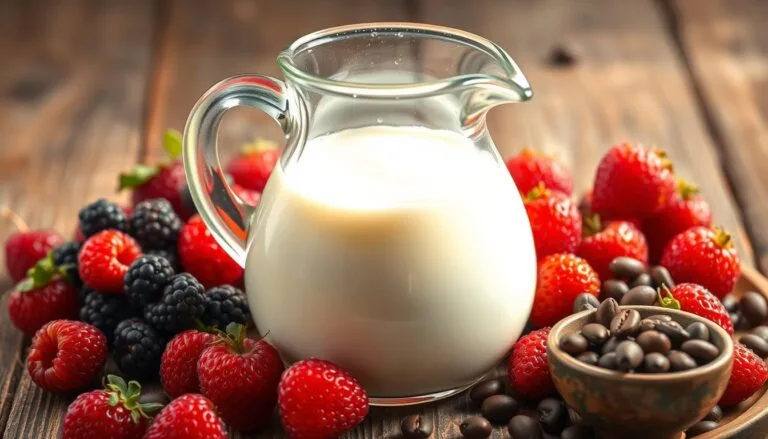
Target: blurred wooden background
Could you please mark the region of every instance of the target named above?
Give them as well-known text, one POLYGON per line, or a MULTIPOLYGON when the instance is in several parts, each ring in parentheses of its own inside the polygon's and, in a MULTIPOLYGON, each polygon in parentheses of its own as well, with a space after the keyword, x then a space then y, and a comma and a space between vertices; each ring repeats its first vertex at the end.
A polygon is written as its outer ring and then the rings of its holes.
MULTIPOLYGON (((625 140, 656 144, 668 150, 682 176, 698 183, 715 210, 716 221, 735 234, 744 259, 768 274, 768 26, 768 0, 393 0, 383 1, 261 0, 0 0, 0 204, 10 207, 34 226, 51 226, 68 235, 74 227, 77 211, 85 202, 101 196, 123 198, 115 193, 117 173, 135 164, 159 159, 161 132, 168 127, 181 129, 191 105, 208 86, 227 76, 248 71, 279 75, 274 59, 280 50, 300 35, 329 26, 370 21, 412 21, 446 25, 475 32, 499 43, 516 59, 534 86, 536 97, 531 103, 494 109, 490 118, 492 135, 504 156, 528 144, 557 155, 573 167, 579 191, 587 189, 600 154, 613 143, 625 140)), ((41 393, 22 371, 25 340, 9 323, 3 303, 0 319, 0 427, 6 438, 53 437, 59 429, 68 398, 41 393)), ((279 139, 280 131, 264 116, 242 111, 226 118, 223 139, 231 147, 259 135, 279 139)), ((363 426, 347 437, 396 437, 402 411, 375 410, 363 426)), ((450 414, 463 409, 463 399, 419 409, 434 417, 440 437, 456 437, 459 423, 450 414)), ((13 231, 9 224, 0 224, 0 242, 13 231)), ((9 287, 8 278, 1 278, 0 290, 9 287)))

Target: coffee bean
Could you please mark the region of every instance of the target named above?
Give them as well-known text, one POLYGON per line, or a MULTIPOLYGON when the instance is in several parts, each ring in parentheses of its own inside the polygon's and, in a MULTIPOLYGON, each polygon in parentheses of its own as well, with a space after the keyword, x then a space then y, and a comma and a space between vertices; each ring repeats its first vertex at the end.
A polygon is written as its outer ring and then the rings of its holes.
POLYGON ((695 424, 686 431, 686 438, 691 438, 716 429, 720 425, 716 422, 710 421, 701 421, 695 424))
POLYGON ((610 332, 617 337, 624 337, 634 335, 639 329, 640 316, 639 312, 633 309, 621 309, 612 320, 610 324, 610 332))
POLYGON ((618 369, 625 372, 635 369, 643 362, 644 355, 642 349, 638 343, 633 341, 623 341, 617 345, 615 353, 616 355, 616 361, 618 369))
POLYGON ((600 354, 605 354, 609 352, 613 352, 618 344, 620 340, 616 337, 612 336, 603 344, 601 349, 600 350, 600 354))
POLYGON ((709 341, 710 336, 710 332, 706 324, 699 322, 694 322, 687 326, 686 329, 692 339, 697 339, 707 341, 709 341))
POLYGON ((596 352, 588 351, 581 354, 579 354, 576 358, 579 360, 585 363, 592 365, 597 365, 597 364, 599 360, 599 356, 596 352))
POLYGON ((555 434, 560 433, 565 427, 570 419, 566 405, 560 400, 552 398, 547 398, 538 403, 537 409, 541 427, 546 433, 555 434))
POLYGON ((740 312, 732 312, 728 314, 730 318, 734 327, 734 329, 738 329, 742 324, 742 323, 746 321, 743 317, 740 312))
POLYGON ((459 427, 461 434, 468 439, 484 439, 490 436, 493 428, 490 422, 482 416, 476 416, 463 420, 459 427))
POLYGON ((649 316, 645 318, 655 320, 662 322, 671 321, 673 320, 671 316, 664 314, 657 314, 649 316))
POLYGON ((718 348, 713 344, 707 341, 695 339, 682 343, 681 350, 695 359, 699 365, 707 364, 717 358, 720 352, 718 348))
POLYGON ((746 334, 740 338, 740 342, 755 353, 759 357, 765 359, 768 355, 768 342, 758 336, 754 334, 746 334))
POLYGON ((590 323, 583 326, 581 332, 583 336, 584 336, 591 345, 600 345, 604 343, 610 336, 610 332, 606 327, 601 324, 597 323, 590 323))
POLYGON ((702 421, 708 421, 719 422, 722 420, 723 414, 721 407, 718 405, 716 405, 712 407, 712 408, 702 421))
POLYGON ((489 396, 482 404, 481 409, 483 416, 492 422, 495 423, 505 424, 519 411, 519 406, 516 400, 510 396, 502 394, 489 396))
POLYGON ((639 326, 639 331, 640 333, 648 331, 653 330, 655 329, 657 325, 661 323, 661 321, 649 318, 645 318, 640 321, 639 326))
POLYGON ((600 306, 600 302, 597 297, 590 293, 581 293, 575 298, 573 308, 573 313, 595 309, 600 306))
POLYGON ((587 427, 579 425, 572 425, 567 428, 563 430, 560 436, 560 439, 589 439, 593 437, 593 431, 587 427))
POLYGON ((722 299, 722 303, 727 311, 730 313, 738 312, 739 308, 739 302, 733 294, 728 294, 722 299))
POLYGON ((595 316, 596 322, 601 324, 606 327, 610 327, 610 325, 613 319, 619 311, 619 305, 617 301, 613 298, 609 298, 604 300, 597 309, 595 316))
POLYGON ((662 354, 658 352, 653 352, 645 355, 643 361, 644 371, 648 373, 663 373, 667 372, 670 368, 670 362, 667 357, 662 354))
POLYGON ((612 370, 616 370, 618 367, 616 357, 616 352, 608 352, 600 357, 598 362, 598 366, 604 368, 612 370))
POLYGON ((667 357, 670 363, 670 370, 674 372, 675 371, 683 371, 695 368, 697 365, 695 360, 685 352, 673 350, 669 353, 667 357))
POLYGON ((433 423, 429 417, 423 417, 418 414, 412 414, 403 419, 401 426, 402 435, 404 439, 423 439, 427 438, 432 434, 433 428, 433 423))
POLYGON ((652 281, 652 286, 656 289, 662 288, 665 286, 670 289, 674 287, 675 284, 670 273, 665 267, 661 266, 654 266, 649 271, 652 281))
POLYGON ((744 294, 739 303, 741 312, 744 318, 749 322, 751 326, 757 326, 768 318, 768 303, 763 295, 753 291, 751 291, 744 294))
POLYGON ((762 338, 767 341, 768 341, 768 326, 759 326, 754 328, 749 332, 752 334, 756 335, 761 338, 762 338))
POLYGON ((564 351, 574 356, 575 356, 587 350, 588 346, 588 342, 586 338, 582 335, 578 333, 574 333, 566 336, 561 339, 560 344, 560 348, 564 351))
POLYGON ((603 282, 601 286, 600 294, 603 299, 607 299, 611 298, 618 301, 629 291, 629 286, 623 281, 615 279, 610 279, 603 282))
POLYGON ((652 284, 652 280, 649 274, 646 273, 642 273, 632 280, 628 285, 631 289, 640 286, 647 286, 650 288, 652 284))
POLYGON ((639 334, 637 338, 637 342, 645 353, 657 352, 666 355, 671 349, 671 340, 664 334, 655 330, 649 330, 639 334))
POLYGON ((674 345, 678 345, 690 339, 690 335, 678 322, 674 321, 670 321, 666 322, 663 322, 657 325, 656 330, 668 336, 671 341, 674 345))
POLYGON ((502 381, 498 379, 488 379, 477 384, 469 391, 469 396, 472 401, 479 406, 487 398, 493 395, 504 393, 504 386, 502 381))
POLYGON ((615 277, 627 279, 633 279, 641 274, 645 273, 646 267, 641 261, 628 257, 617 257, 610 262, 608 268, 615 276, 615 277))
POLYGON ((629 290, 622 298, 619 304, 623 306, 630 305, 640 305, 651 306, 655 303, 657 294, 655 290, 652 287, 644 285, 636 286, 629 290))
POLYGON ((528 416, 522 415, 517 415, 510 420, 508 424, 508 430, 512 438, 517 439, 517 438, 526 439, 542 439, 542 435, 541 428, 536 420, 528 416))

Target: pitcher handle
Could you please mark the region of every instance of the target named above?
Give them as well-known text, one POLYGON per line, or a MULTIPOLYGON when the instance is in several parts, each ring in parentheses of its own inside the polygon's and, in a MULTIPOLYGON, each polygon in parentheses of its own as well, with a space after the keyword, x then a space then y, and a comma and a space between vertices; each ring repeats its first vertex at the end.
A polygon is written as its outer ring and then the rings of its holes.
POLYGON ((306 137, 306 108, 300 96, 283 82, 272 77, 261 75, 241 75, 226 79, 211 87, 195 104, 186 123, 183 138, 183 159, 187 183, 194 203, 203 220, 216 240, 239 265, 245 266, 248 226, 256 207, 245 202, 236 195, 226 181, 218 156, 217 135, 221 118, 227 110, 241 106, 251 107, 262 111, 272 117, 281 127, 288 141, 280 161, 289 156, 297 146, 304 144, 306 137))

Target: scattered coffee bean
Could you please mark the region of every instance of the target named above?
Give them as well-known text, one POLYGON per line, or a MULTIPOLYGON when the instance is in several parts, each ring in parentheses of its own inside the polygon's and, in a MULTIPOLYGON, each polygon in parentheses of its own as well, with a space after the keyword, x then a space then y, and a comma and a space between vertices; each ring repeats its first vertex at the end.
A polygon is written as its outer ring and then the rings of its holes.
POLYGON ((718 422, 708 421, 701 421, 689 428, 686 432, 686 438, 691 438, 713 430, 719 426, 718 422))
POLYGON ((598 366, 601 367, 612 370, 618 369, 616 358, 616 352, 608 352, 600 357, 598 362, 598 366))
POLYGON ((587 350, 588 346, 588 342, 586 338, 582 335, 578 333, 574 333, 566 336, 561 339, 560 344, 560 348, 564 351, 574 356, 575 356, 587 350))
POLYGON ((507 423, 519 410, 519 406, 516 400, 509 395, 501 394, 497 394, 489 397, 482 402, 481 411, 484 417, 494 423, 503 424, 507 423))
POLYGON ((601 297, 605 299, 611 298, 618 301, 629 291, 629 286, 623 281, 615 279, 610 279, 603 282, 601 286, 601 297))
POLYGON ((498 379, 488 379, 490 380, 485 380, 475 385, 470 391, 469 396, 472 401, 479 406, 482 404, 485 399, 493 395, 504 393, 504 386, 502 381, 498 379))
POLYGON ((423 439, 427 438, 432 434, 433 428, 433 422, 427 417, 423 417, 418 414, 412 414, 403 419, 401 423, 401 430, 404 439, 423 439))
POLYGON ((754 334, 746 334, 740 338, 740 342, 755 353, 759 357, 764 359, 768 357, 768 342, 762 338, 754 334))
POLYGON ((655 290, 651 287, 646 285, 639 285, 641 286, 636 286, 629 290, 622 298, 619 304, 623 306, 630 305, 640 305, 651 306, 655 303, 657 294, 655 290))
POLYGON ((739 308, 739 302, 733 294, 728 294, 722 299, 722 303, 727 311, 730 313, 738 312, 739 308))
POLYGON ((709 329, 704 323, 700 322, 694 322, 687 326, 686 329, 692 339, 697 339, 707 341, 709 341, 710 335, 709 329))
POLYGON ((650 318, 645 318, 640 321, 639 326, 639 332, 643 332, 653 330, 655 329, 657 325, 661 323, 661 321, 650 318))
POLYGON ((652 281, 652 286, 656 289, 662 288, 665 286, 670 289, 674 287, 675 284, 670 273, 665 267, 661 266, 655 266, 650 269, 650 274, 652 281))
POLYGON ((637 342, 645 353, 657 352, 666 355, 671 349, 671 340, 664 334, 655 330, 649 330, 639 334, 637 338, 637 342))
POLYGON ((612 321, 616 315, 619 311, 619 305, 617 301, 613 298, 609 298, 604 300, 597 309, 595 316, 596 322, 601 324, 606 327, 610 327, 612 321))
POLYGON ((759 326, 754 328, 749 332, 752 334, 756 335, 761 338, 762 338, 767 341, 768 341, 768 326, 759 326))
POLYGON ((718 348, 713 344, 707 341, 695 339, 682 343, 681 350, 689 355, 696 360, 699 365, 707 364, 717 358, 720 352, 718 348))
POLYGON ((768 303, 763 295, 757 292, 751 291, 743 295, 739 303, 742 315, 752 327, 758 325, 768 318, 768 303))
POLYGON ((583 311, 595 309, 600 306, 600 302, 597 297, 590 293, 580 293, 574 301, 573 309, 573 313, 577 313, 583 311))
POLYGON ((716 405, 712 407, 712 408, 705 418, 702 419, 702 421, 708 421, 719 422, 722 420, 723 414, 721 407, 718 405, 716 405))
POLYGON ((593 431, 587 427, 579 425, 571 425, 561 432, 560 439, 589 439, 593 437, 593 431))
POLYGON ((643 361, 644 355, 643 350, 637 342, 631 341, 623 341, 617 345, 615 353, 616 355, 616 363, 619 370, 626 372, 637 368, 643 361))
POLYGON ((734 329, 738 329, 742 324, 742 320, 744 320, 740 312, 733 312, 729 313, 729 315, 734 327, 734 329))
POLYGON ((644 355, 643 363, 644 371, 648 373, 664 373, 670 370, 670 362, 666 356, 658 352, 652 352, 644 355))
POLYGON ((599 345, 604 343, 610 336, 610 331, 604 326, 598 323, 589 323, 582 327, 581 333, 591 345, 599 345))
POLYGON ((461 434, 468 439, 484 439, 490 436, 493 428, 490 422, 482 416, 476 416, 463 420, 459 427, 461 434))
POLYGON ((580 354, 576 357, 578 360, 591 365, 597 365, 597 364, 599 360, 599 355, 596 353, 591 351, 587 351, 580 354))
POLYGON ((621 309, 610 322, 610 332, 618 337, 624 337, 634 335, 639 329, 640 316, 639 312, 633 309, 621 309))
POLYGON ((667 357, 670 363, 670 370, 674 372, 675 371, 683 371, 695 368, 697 365, 695 360, 685 352, 673 350, 669 353, 667 357))
POLYGON ((671 316, 664 314, 654 314, 656 315, 648 316, 647 319, 650 319, 662 322, 672 321, 673 320, 671 316))
POLYGON ((560 433, 565 427, 570 419, 566 405, 561 400, 553 398, 546 398, 539 403, 537 407, 541 428, 547 433, 556 434, 560 433))
POLYGON ((602 347, 601 352, 601 354, 605 354, 609 352, 613 352, 620 341, 617 337, 610 337, 605 343, 602 347))
POLYGON ((541 428, 536 420, 528 416, 522 415, 517 415, 510 420, 508 424, 508 430, 512 438, 531 439, 542 439, 542 435, 541 428))
POLYGON ((646 267, 641 261, 628 257, 619 257, 612 260, 609 264, 608 268, 617 278, 633 279, 640 275, 645 273, 646 267))
POLYGON ((631 289, 640 286, 646 286, 651 287, 652 284, 652 280, 649 274, 646 273, 642 273, 632 280, 628 285, 631 289))
POLYGON ((669 321, 667 322, 663 322, 657 325, 656 330, 668 336, 673 344, 677 345, 682 343, 690 339, 690 335, 678 322, 674 321, 669 321))

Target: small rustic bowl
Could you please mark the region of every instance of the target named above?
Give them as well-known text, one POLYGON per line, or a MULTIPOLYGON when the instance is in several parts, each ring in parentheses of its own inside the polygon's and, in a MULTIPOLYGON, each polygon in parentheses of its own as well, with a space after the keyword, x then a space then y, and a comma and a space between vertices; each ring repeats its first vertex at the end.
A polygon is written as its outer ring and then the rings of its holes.
POLYGON ((592 425, 600 438, 649 438, 668 439, 681 437, 683 431, 704 417, 718 401, 726 387, 730 376, 733 358, 733 342, 728 333, 711 321, 686 312, 649 306, 622 306, 637 310, 643 318, 656 314, 666 314, 685 327, 694 322, 702 322, 709 328, 711 341, 720 349, 720 355, 710 363, 688 371, 658 374, 629 374, 605 369, 583 363, 559 348, 559 340, 564 336, 577 331, 586 324, 594 321, 595 311, 586 311, 569 316, 556 324, 551 330, 547 340, 547 350, 550 370, 554 384, 567 404, 578 413, 587 424, 592 425))

